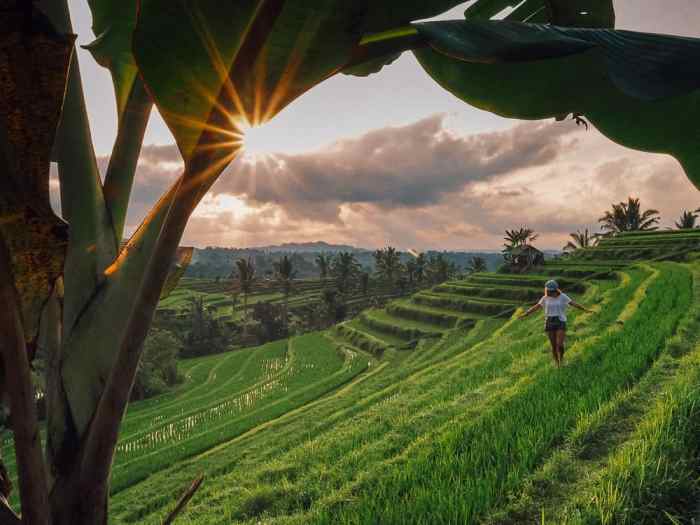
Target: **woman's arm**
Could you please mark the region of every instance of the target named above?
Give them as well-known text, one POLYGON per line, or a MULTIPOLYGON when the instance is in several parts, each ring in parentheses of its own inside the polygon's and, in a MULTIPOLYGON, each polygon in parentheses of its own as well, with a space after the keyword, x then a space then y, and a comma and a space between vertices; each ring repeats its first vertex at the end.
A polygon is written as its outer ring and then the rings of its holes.
POLYGON ((569 304, 573 307, 585 312, 592 313, 594 313, 594 310, 587 308, 573 301, 572 300, 569 304))
POLYGON ((539 309, 543 307, 542 306, 539 302, 531 307, 524 313, 517 318, 519 319, 523 319, 527 317, 539 309))

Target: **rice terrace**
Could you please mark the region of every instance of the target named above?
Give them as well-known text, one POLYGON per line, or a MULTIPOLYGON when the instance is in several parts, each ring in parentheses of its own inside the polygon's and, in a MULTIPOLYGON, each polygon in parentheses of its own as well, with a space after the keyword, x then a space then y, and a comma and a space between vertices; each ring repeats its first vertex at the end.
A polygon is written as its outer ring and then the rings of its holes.
POLYGON ((700 524, 700 123, 700 4, 686 0, 0 0, 0 525, 310 525, 573 525, 700 524))

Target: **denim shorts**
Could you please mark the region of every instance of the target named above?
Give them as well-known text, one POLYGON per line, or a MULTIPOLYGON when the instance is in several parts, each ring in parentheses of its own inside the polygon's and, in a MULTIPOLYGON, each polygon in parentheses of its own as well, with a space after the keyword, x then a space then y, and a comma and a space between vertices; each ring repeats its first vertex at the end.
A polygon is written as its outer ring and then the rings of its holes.
POLYGON ((545 320, 545 329, 544 327, 545 332, 549 332, 561 330, 566 330, 566 322, 561 320, 557 315, 552 317, 547 317, 545 320))

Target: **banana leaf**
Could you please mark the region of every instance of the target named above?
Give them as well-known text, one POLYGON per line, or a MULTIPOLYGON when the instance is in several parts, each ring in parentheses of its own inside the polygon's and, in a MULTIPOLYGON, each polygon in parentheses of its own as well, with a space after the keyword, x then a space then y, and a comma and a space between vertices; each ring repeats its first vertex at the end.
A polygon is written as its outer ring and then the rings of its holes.
POLYGON ((150 93, 173 134, 185 160, 190 158, 215 108, 228 116, 221 121, 221 146, 233 149, 240 139, 239 130, 245 123, 258 124, 271 118, 293 100, 335 72, 348 61, 353 48, 360 37, 356 25, 364 10, 364 3, 335 0, 239 1, 235 2, 205 1, 193 2, 162 0, 143 0, 133 41, 135 57, 150 93))
POLYGON ((22 31, 24 15, 20 10, 8 10, 0 19, 0 103, 0 230, 9 248, 15 287, 19 297, 26 340, 31 343, 37 336, 41 311, 51 292, 55 281, 62 271, 67 241, 67 225, 52 211, 49 198, 49 170, 51 150, 60 114, 69 63, 75 36, 58 35, 47 20, 36 11, 32 23, 34 29, 29 35, 22 31))
MULTIPOLYGON (((470 5, 465 12, 465 18, 472 20, 488 20, 508 8, 516 8, 505 18, 512 21, 548 23, 562 26, 585 27, 615 27, 615 14, 612 0, 527 0, 523 2, 519 0, 478 0, 470 5)), ((351 65, 343 69, 342 73, 358 76, 367 76, 378 72, 386 65, 393 63, 406 50, 422 47, 416 40, 400 42, 401 31, 392 35, 380 35, 385 42, 386 50, 379 46, 361 46, 358 55, 370 58, 360 63, 351 65), (400 38, 392 45, 390 40, 400 38), (365 51, 363 47, 371 48, 365 51)), ((384 25, 367 25, 365 32, 369 30, 391 32, 402 25, 416 19, 433 17, 459 3, 445 2, 436 6, 432 4, 422 10, 412 6, 399 9, 386 3, 378 3, 375 9, 384 10, 384 25)))
POLYGON ((429 41, 430 47, 413 51, 423 68, 443 87, 465 102, 508 118, 527 119, 561 118, 571 113, 585 116, 603 133, 615 142, 637 150, 670 154, 680 161, 692 182, 700 188, 700 129, 696 121, 700 114, 700 39, 603 29, 582 29, 498 21, 451 21, 416 24, 417 31, 429 41))
MULTIPOLYGON (((364 34, 395 28, 413 20, 434 16, 461 3, 457 0, 443 0, 436 2, 386 0, 382 1, 306 0, 246 0, 235 2, 206 0, 195 2, 160 0, 142 0, 134 38, 134 54, 142 75, 161 113, 173 133, 185 160, 191 155, 214 108, 225 111, 233 122, 240 120, 254 125, 268 120, 309 89, 342 69, 351 59, 364 34)), ((354 73, 368 74, 381 68, 383 60, 374 57, 366 69, 355 65, 354 73)), ((223 144, 237 141, 238 125, 223 126, 230 136, 223 144)), ((384 63, 393 61, 398 55, 392 51, 384 63)))
POLYGON ((176 258, 172 264, 171 269, 161 293, 161 300, 169 296, 171 292, 175 289, 179 281, 184 274, 192 259, 194 251, 194 247, 179 247, 177 251, 176 258))
POLYGON ((560 26, 565 26, 595 28, 611 28, 615 26, 615 12, 612 0, 526 0, 522 3, 518 0, 480 0, 468 7, 464 14, 466 19, 490 19, 508 8, 515 8, 513 12, 505 18, 509 20, 548 23, 560 26))
POLYGON ((82 47, 90 51, 95 60, 110 71, 114 86, 117 105, 117 114, 121 121, 129 94, 137 77, 138 71, 131 49, 131 41, 136 22, 137 4, 136 0, 88 0, 93 20, 92 29, 96 37, 94 41, 82 47))

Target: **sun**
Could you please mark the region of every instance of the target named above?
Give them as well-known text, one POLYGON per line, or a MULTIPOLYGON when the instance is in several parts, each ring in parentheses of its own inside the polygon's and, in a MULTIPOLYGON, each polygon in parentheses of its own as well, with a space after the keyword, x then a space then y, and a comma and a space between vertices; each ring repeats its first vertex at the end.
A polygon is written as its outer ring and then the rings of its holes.
POLYGON ((275 133, 268 125, 253 126, 245 125, 242 130, 243 136, 243 157, 248 160, 253 162, 261 160, 271 156, 275 148, 275 133))

